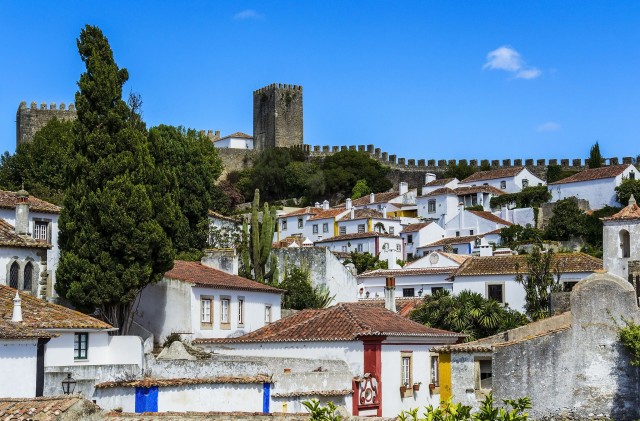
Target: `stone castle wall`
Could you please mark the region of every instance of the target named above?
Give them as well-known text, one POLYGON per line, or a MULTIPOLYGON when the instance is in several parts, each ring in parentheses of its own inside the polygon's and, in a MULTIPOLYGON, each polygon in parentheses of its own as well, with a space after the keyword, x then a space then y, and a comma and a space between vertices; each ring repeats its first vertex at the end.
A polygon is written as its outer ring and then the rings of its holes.
POLYGON ((43 127, 54 117, 60 120, 73 120, 77 118, 77 114, 75 109, 74 104, 69 104, 68 109, 62 102, 58 108, 55 103, 51 103, 48 107, 44 102, 38 107, 36 102, 32 102, 29 109, 26 102, 22 100, 16 114, 16 147, 22 143, 30 142, 37 131, 43 127))
POLYGON ((253 92, 253 132, 255 149, 260 150, 269 148, 301 146, 303 142, 303 91, 302 86, 285 84, 271 84, 253 92))

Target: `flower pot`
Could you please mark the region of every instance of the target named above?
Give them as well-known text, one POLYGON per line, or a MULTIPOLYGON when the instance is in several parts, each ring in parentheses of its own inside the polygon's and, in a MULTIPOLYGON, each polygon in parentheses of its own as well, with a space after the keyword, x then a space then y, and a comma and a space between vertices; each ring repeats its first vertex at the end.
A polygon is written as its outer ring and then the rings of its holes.
POLYGON ((430 390, 434 390, 436 387, 436 385, 432 383, 430 385, 429 383, 429 388, 430 390))
POLYGON ((420 386, 419 382, 418 384, 413 384, 413 390, 415 391, 419 391, 420 387, 420 386))

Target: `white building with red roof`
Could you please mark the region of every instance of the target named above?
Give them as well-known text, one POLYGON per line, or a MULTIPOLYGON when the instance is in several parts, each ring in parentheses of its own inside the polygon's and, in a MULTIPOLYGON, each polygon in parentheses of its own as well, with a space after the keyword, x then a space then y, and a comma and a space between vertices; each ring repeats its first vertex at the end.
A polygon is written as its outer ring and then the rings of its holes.
POLYGON ((477 172, 459 182, 459 187, 472 187, 484 185, 488 185, 506 193, 515 193, 520 192, 523 188, 537 186, 541 186, 547 183, 523 166, 516 166, 518 167, 503 168, 477 172))
POLYGON ((637 204, 635 199, 632 195, 627 206, 617 213, 609 217, 603 218, 603 253, 604 269, 611 273, 633 282, 639 292, 640 284, 640 265, 636 262, 640 261, 640 208, 637 204))
POLYGON ((419 257, 418 248, 441 239, 445 236, 445 230, 435 222, 428 221, 406 225, 400 233, 404 245, 403 260, 410 261, 418 257, 419 257))
POLYGON ((398 191, 385 192, 381 193, 370 193, 369 195, 353 200, 353 207, 357 209, 374 209, 380 211, 386 211, 386 214, 391 217, 417 217, 416 203, 417 189, 409 189, 407 182, 400 182, 398 191))
POLYGON ((630 164, 622 164, 584 170, 567 178, 549 184, 548 189, 552 196, 551 202, 573 197, 589 201, 590 210, 601 209, 605 206, 620 206, 615 193, 615 188, 621 184, 624 179, 640 179, 640 173, 636 167, 630 164))
POLYGON ((387 260, 389 268, 398 268, 397 260, 403 258, 403 245, 402 238, 398 235, 393 235, 381 232, 373 231, 335 236, 331 238, 321 240, 314 243, 315 247, 325 247, 335 254, 355 252, 362 253, 369 253, 375 256, 379 256, 379 260, 387 260))
POLYGON ((244 149, 254 149, 253 137, 245 133, 241 132, 235 132, 235 133, 225 136, 213 141, 214 147, 219 148, 244 149))
POLYGON ((343 207, 333 208, 329 207, 329 202, 325 200, 324 203, 299 209, 286 213, 277 216, 276 225, 273 242, 278 242, 283 240, 288 237, 298 237, 312 241, 329 238, 338 235, 338 231, 337 220, 342 216, 347 214, 348 209, 343 207))
POLYGON ((446 222, 444 227, 446 232, 446 237, 454 237, 480 235, 498 230, 513 225, 512 223, 490 212, 484 211, 466 210, 462 204, 458 207, 458 214, 446 222))
POLYGON ((465 207, 482 206, 484 211, 491 211, 490 202, 492 198, 505 194, 505 192, 488 185, 471 186, 451 188, 449 187, 441 187, 427 192, 417 198, 418 217, 437 221, 442 225, 459 213, 459 204, 463 203, 465 207))

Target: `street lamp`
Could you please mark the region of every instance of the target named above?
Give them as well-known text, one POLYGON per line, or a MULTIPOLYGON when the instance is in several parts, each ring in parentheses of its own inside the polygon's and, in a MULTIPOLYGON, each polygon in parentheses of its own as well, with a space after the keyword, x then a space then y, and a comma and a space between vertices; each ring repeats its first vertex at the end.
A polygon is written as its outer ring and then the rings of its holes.
POLYGON ((63 393, 67 395, 72 394, 73 394, 77 382, 73 377, 72 379, 71 373, 67 373, 67 377, 62 381, 62 385, 63 393))

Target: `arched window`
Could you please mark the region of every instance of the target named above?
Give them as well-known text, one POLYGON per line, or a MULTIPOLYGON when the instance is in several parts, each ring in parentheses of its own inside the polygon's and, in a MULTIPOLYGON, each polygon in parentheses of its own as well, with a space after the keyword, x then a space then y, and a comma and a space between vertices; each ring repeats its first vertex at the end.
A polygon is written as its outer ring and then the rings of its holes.
POLYGON ((620 248, 620 257, 625 258, 631 257, 630 256, 630 236, 628 231, 623 229, 619 232, 620 248))
POLYGON ((17 289, 19 285, 19 266, 17 262, 15 262, 11 265, 10 269, 9 278, 9 286, 13 288, 17 289))
POLYGON ((32 289, 33 269, 33 264, 30 262, 28 262, 25 267, 24 272, 24 276, 23 289, 26 290, 30 290, 32 289))

